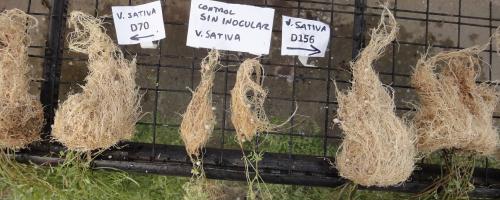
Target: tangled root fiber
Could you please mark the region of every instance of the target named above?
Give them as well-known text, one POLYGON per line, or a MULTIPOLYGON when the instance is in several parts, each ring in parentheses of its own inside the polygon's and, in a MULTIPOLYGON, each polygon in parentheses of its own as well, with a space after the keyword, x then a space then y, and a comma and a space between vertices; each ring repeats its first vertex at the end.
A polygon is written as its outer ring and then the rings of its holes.
POLYGON ((410 176, 414 168, 414 159, 416 155, 413 132, 402 120, 396 116, 393 97, 389 89, 383 86, 372 66, 373 62, 380 57, 384 50, 396 37, 398 30, 398 26, 394 17, 385 6, 378 27, 371 32, 371 40, 367 47, 363 50, 355 62, 351 63, 353 74, 352 88, 346 93, 342 93, 337 88, 337 94, 339 105, 337 112, 340 119, 340 125, 345 135, 336 158, 336 164, 341 176, 363 186, 389 186, 403 182, 410 176))
POLYGON ((231 92, 231 119, 236 131, 237 139, 240 145, 246 141, 251 141, 258 132, 271 131, 275 129, 275 126, 271 125, 266 115, 264 108, 264 103, 268 93, 268 91, 262 87, 263 81, 263 67, 257 59, 246 59, 240 66, 238 70, 235 85, 231 92))
POLYGON ((495 42, 497 54, 498 52, 500 55, 500 26, 498 27, 497 28, 493 36, 492 36, 495 42))
POLYGON ((258 194, 262 195, 261 199, 272 199, 272 195, 259 174, 258 163, 263 159, 263 154, 254 149, 248 156, 243 150, 243 144, 247 141, 251 141, 257 133, 275 131, 280 127, 287 123, 290 119, 279 125, 271 124, 264 110, 264 104, 268 91, 262 87, 264 74, 263 67, 257 59, 246 59, 240 66, 237 72, 235 85, 231 92, 231 120, 235 128, 237 141, 242 149, 243 159, 245 166, 246 175, 248 186, 247 199, 257 199, 258 194), (251 169, 256 173, 253 176, 249 173, 251 169))
POLYGON ((138 88, 135 82, 136 65, 135 60, 129 61, 125 59, 123 53, 106 33, 101 20, 78 11, 74 11, 69 15, 68 24, 76 30, 69 34, 69 48, 77 52, 88 54, 88 60, 89 74, 86 78, 86 82, 81 93, 70 95, 66 101, 62 103, 56 112, 55 119, 52 129, 54 138, 65 145, 68 149, 78 151, 88 151, 98 149, 105 149, 114 145, 120 140, 131 138, 135 130, 135 124, 140 116, 140 97, 138 88))
POLYGON ((0 148, 19 149, 39 139, 41 130, 44 123, 43 109, 38 97, 29 93, 29 88, 30 80, 29 73, 31 68, 28 62, 28 47, 30 43, 29 31, 37 26, 38 22, 35 18, 17 9, 7 10, 0 13, 0 97, 0 148))
POLYGON ((202 60, 201 67, 201 80, 194 92, 191 100, 187 107, 186 111, 183 115, 183 119, 180 128, 181 137, 185 145, 186 150, 189 156, 193 156, 198 157, 202 148, 203 148, 208 141, 213 131, 215 123, 215 116, 212 104, 212 90, 214 83, 215 74, 219 66, 219 53, 217 50, 213 50, 202 60))
POLYGON ((194 92, 191 100, 187 107, 186 111, 183 115, 183 120, 180 127, 180 133, 186 149, 187 153, 190 157, 193 164, 193 168, 191 171, 193 176, 190 181, 184 184, 183 188, 185 192, 184 199, 186 200, 209 199, 216 199, 217 194, 213 188, 218 188, 211 183, 213 182, 206 179, 200 154, 201 149, 205 146, 213 132, 215 121, 215 116, 212 101, 212 90, 214 83, 215 74, 220 64, 219 61, 220 53, 216 50, 211 50, 206 57, 202 60, 201 67, 201 80, 194 92))
POLYGON ((420 152, 429 153, 443 149, 455 149, 474 152, 480 155, 493 155, 497 149, 499 140, 497 129, 493 124, 493 113, 498 101, 499 96, 494 87, 485 83, 475 84, 481 65, 481 61, 478 55, 483 49, 479 47, 472 47, 461 51, 442 52, 432 57, 423 56, 418 62, 415 70, 411 78, 411 83, 419 96, 420 104, 414 117, 414 122, 417 133, 417 148, 420 152))

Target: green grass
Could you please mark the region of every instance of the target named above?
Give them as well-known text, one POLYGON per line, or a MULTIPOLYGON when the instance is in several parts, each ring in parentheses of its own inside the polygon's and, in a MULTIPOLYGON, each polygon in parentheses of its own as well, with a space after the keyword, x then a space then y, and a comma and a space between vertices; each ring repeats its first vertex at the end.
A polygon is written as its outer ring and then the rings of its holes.
MULTIPOLYGON (((261 143, 258 147, 265 152, 288 153, 290 148, 294 154, 316 155, 319 156, 323 155, 323 138, 319 137, 291 137, 287 135, 267 134, 261 134, 260 139, 261 143)), ((275 184, 266 184, 274 199, 306 200, 325 199, 335 199, 339 198, 340 189, 324 187, 315 187, 275 184)), ((370 191, 360 190, 356 192, 356 199, 377 200, 408 199, 410 194, 390 192, 370 191)), ((175 144, 182 145, 182 141, 179 136, 178 128, 158 128, 157 137, 158 143, 167 144, 175 144)), ((225 187, 232 188, 232 190, 223 190, 231 194, 223 195, 231 199, 235 199, 236 197, 245 198, 247 184, 245 182, 223 181, 218 181, 225 187)), ((152 136, 150 126, 137 127, 138 132, 133 141, 151 142, 152 136)), ((179 180, 183 183, 175 182, 165 187, 178 192, 174 192, 174 194, 179 194, 178 199, 182 195, 184 195, 182 185, 189 180, 189 178, 171 177, 165 178, 179 180)), ((239 145, 235 142, 234 133, 225 133, 225 147, 232 149, 240 149, 239 145)), ((334 156, 337 148, 334 144, 327 144, 327 155, 334 156)), ((320 129, 316 124, 308 123, 307 126, 315 134, 320 135, 320 129)), ((135 174, 132 178, 140 181, 141 175, 135 174)), ((279 123, 275 118, 272 123, 279 123)), ((144 188, 145 192, 151 189, 144 188)), ((217 136, 212 140, 218 140, 217 136)))
MULTIPOLYGON (((14 162, 1 162, 2 173, 0 177, 0 191, 2 191, 2 199, 125 199, 121 192, 121 188, 123 184, 128 182, 139 185, 129 177, 127 173, 114 170, 91 170, 89 166, 89 161, 81 159, 81 155, 72 153, 60 156, 66 158, 65 162, 57 166, 51 167, 42 167, 34 165, 27 165, 14 162)), ((3 153, 2 157, 7 155, 3 153)))
POLYGON ((130 173, 107 169, 90 170, 86 161, 82 160, 72 160, 79 155, 71 155, 65 157, 72 161, 68 161, 62 165, 51 167, 42 167, 34 165, 26 165, 17 163, 10 166, 10 170, 17 169, 14 177, 7 178, 3 175, 0 179, 0 199, 39 199, 43 200, 56 199, 54 200, 65 199, 86 200, 93 199, 135 199, 139 200, 148 199, 177 199, 182 196, 184 192, 180 186, 185 183, 188 179, 184 178, 130 173))
MULTIPOLYGON (((161 144, 179 145, 183 145, 182 139, 180 137, 179 130, 175 127, 171 127, 157 126, 156 143, 161 144)), ((149 125, 137 125, 136 128, 136 133, 133 138, 132 141, 138 142, 151 143, 152 143, 153 139, 153 126, 149 125)))
MULTIPOLYGON (((52 185, 49 189, 38 184, 31 184, 21 179, 17 180, 7 180, 0 178, 0 199, 135 199, 139 200, 154 199, 180 199, 186 194, 183 185, 190 180, 185 177, 176 177, 122 172, 111 170, 90 170, 81 163, 73 163, 72 166, 50 168, 33 165, 28 166, 17 164, 23 167, 25 174, 40 177, 52 185)), ((266 134, 260 136, 260 151, 286 153, 291 149, 294 154, 323 155, 323 139, 314 137, 292 137, 285 135, 266 134)), ((266 184, 274 199, 306 200, 311 199, 346 199, 344 195, 339 197, 341 188, 314 187, 290 185, 266 184)), ((220 199, 243 199, 246 193, 246 182, 224 181, 216 181, 224 193, 220 199)), ((359 190, 355 194, 355 199, 378 200, 409 199, 412 194, 359 190)), ((157 142, 163 144, 170 144, 183 145, 179 135, 178 129, 173 127, 157 127, 157 142)), ((143 126, 137 125, 137 133, 132 141, 147 142, 152 142, 152 126, 143 126)), ((234 141, 234 134, 226 133, 226 147, 238 149, 237 144, 230 141, 234 141)), ((334 144, 328 144, 327 155, 334 156, 337 148, 334 144)), ((433 163, 439 162, 435 155, 428 159, 433 163)), ((320 134, 319 129, 315 129, 313 123, 312 128, 316 134, 320 134)))

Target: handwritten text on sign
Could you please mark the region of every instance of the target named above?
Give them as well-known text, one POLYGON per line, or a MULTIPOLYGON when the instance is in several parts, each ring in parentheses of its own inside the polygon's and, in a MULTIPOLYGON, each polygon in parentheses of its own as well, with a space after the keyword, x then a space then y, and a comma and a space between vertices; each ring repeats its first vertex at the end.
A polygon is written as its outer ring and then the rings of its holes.
POLYGON ((269 54, 274 14, 274 9, 236 4, 231 4, 208 0, 191 0, 191 6, 187 42, 187 46, 195 47, 212 48, 223 50, 246 52, 251 53, 256 55, 269 54))
POLYGON ((328 45, 330 34, 330 28, 327 24, 317 21, 291 17, 283 16, 282 33, 282 40, 281 55, 293 55, 313 57, 324 57, 326 49, 328 45))
POLYGON ((136 6, 113 6, 112 8, 113 18, 119 44, 136 44, 145 42, 149 42, 165 38, 165 33, 161 3, 159 0, 158 1, 136 6))

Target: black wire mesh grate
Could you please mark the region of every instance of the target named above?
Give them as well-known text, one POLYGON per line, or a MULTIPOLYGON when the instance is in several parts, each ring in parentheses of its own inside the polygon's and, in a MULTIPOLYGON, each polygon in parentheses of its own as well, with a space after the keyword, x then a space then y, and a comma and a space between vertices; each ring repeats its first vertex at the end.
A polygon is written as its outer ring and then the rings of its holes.
MULTIPOLYGON (((349 86, 350 75, 348 65, 369 39, 369 30, 378 22, 380 15, 379 1, 369 0, 259 0, 255 1, 236 0, 225 2, 246 4, 269 7, 276 9, 270 55, 261 57, 266 73, 265 85, 271 91, 265 107, 274 122, 284 121, 299 106, 298 114, 289 123, 290 128, 274 133, 260 134, 253 145, 266 153, 261 165, 262 175, 266 181, 279 183, 326 186, 336 186, 343 183, 328 161, 333 159, 341 137, 341 131, 333 122, 337 105, 333 80, 342 90, 349 86), (320 20, 329 24, 332 28, 329 50, 325 58, 315 58, 310 60, 317 68, 302 67, 296 58, 280 56, 281 15, 320 20)), ((185 154, 177 131, 181 118, 179 113, 183 113, 190 99, 190 88, 195 88, 199 80, 199 64, 208 50, 185 47, 190 1, 162 0, 167 37, 159 43, 159 49, 141 49, 137 46, 123 46, 128 58, 138 57, 138 83, 144 93, 143 105, 144 111, 150 113, 137 124, 137 135, 134 141, 123 142, 124 148, 110 150, 95 162, 95 166, 108 166, 140 172, 190 176, 191 164, 185 154)), ((413 108, 408 103, 416 100, 413 90, 409 85, 409 76, 412 66, 431 44, 430 51, 465 48, 474 44, 484 43, 500 23, 500 15, 494 12, 500 5, 495 1, 455 0, 451 1, 429 0, 420 1, 402 0, 390 0, 390 7, 402 27, 399 37, 376 64, 382 81, 394 88, 398 112, 402 115, 413 108)), ((66 15, 73 10, 80 10, 98 16, 104 16, 108 33, 115 39, 110 7, 117 5, 135 5, 150 2, 150 0, 97 0, 93 1, 73 0, 26 0, 22 1, 7 1, 4 5, 13 5, 36 16, 46 17, 47 28, 39 32, 45 35, 46 43, 33 45, 30 49, 30 57, 40 62, 33 65, 41 72, 43 79, 34 84, 40 84, 41 99, 45 106, 45 115, 47 122, 45 138, 49 139, 50 127, 58 102, 64 100, 69 92, 78 92, 86 73, 86 57, 69 51, 64 44, 67 32, 65 21, 66 15), (48 5, 45 10, 34 10, 42 4, 48 5)), ((240 150, 234 139, 234 129, 230 122, 229 93, 233 86, 237 67, 245 59, 253 56, 243 53, 223 52, 222 64, 227 66, 218 71, 214 91, 214 100, 218 120, 214 135, 205 152, 205 162, 208 178, 244 180, 240 150)), ((500 196, 500 191, 496 186, 500 181, 500 171, 491 167, 490 159, 486 159, 476 171, 475 182, 478 186, 474 194, 481 196, 500 196)), ((428 185, 433 177, 440 174, 439 166, 423 160, 409 183, 399 187, 385 188, 389 190, 416 192, 428 185)), ((499 61, 495 46, 491 45, 481 56, 490 67, 485 67, 480 79, 489 82, 500 80, 499 61)), ((44 142, 33 146, 31 150, 19 155, 20 160, 29 160, 41 162, 58 160, 44 156, 48 152, 56 152, 62 148, 57 144, 44 142)), ((497 125, 500 117, 497 112, 495 118, 497 125)))

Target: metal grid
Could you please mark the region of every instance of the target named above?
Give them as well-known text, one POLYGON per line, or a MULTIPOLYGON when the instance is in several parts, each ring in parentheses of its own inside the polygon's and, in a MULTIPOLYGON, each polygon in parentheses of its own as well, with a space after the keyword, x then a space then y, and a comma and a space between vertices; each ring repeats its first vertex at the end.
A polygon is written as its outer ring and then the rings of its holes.
MULTIPOLYGON (((344 183, 327 161, 334 159, 336 149, 341 139, 341 130, 332 123, 337 105, 333 81, 342 89, 349 86, 350 75, 348 69, 348 62, 355 57, 368 39, 369 29, 377 22, 380 16, 378 1, 360 0, 262 0, 254 1, 237 0, 225 2, 246 4, 276 8, 271 54, 260 59, 267 72, 265 86, 271 90, 265 109, 278 121, 285 119, 299 106, 299 114, 290 121, 290 128, 276 133, 259 134, 253 146, 267 153, 260 165, 261 175, 266 182, 324 186, 334 187, 344 183), (281 15, 323 20, 332 27, 328 56, 311 60, 319 67, 311 68, 301 66, 296 58, 280 56, 281 15)), ((133 141, 123 142, 124 148, 108 151, 95 161, 95 165, 149 173, 189 176, 191 165, 178 138, 179 114, 183 112, 190 98, 190 92, 186 87, 195 88, 199 80, 199 63, 208 50, 190 48, 185 46, 190 1, 166 0, 162 1, 167 38, 161 41, 157 50, 144 50, 134 46, 122 47, 129 58, 137 56, 138 64, 138 82, 145 95, 143 101, 144 111, 151 113, 137 124, 137 138, 133 141)), ((471 2, 466 0, 443 1, 435 0, 416 1, 404 0, 391 0, 391 8, 402 27, 400 38, 387 50, 386 55, 375 65, 383 82, 395 88, 397 107, 399 114, 412 110, 405 102, 415 101, 415 95, 408 81, 412 66, 429 45, 435 50, 464 48, 471 45, 472 38, 465 35, 469 28, 474 33, 486 34, 488 38, 500 23, 500 16, 495 16, 493 10, 500 8, 494 1, 485 1, 484 7, 477 3, 481 16, 469 14, 464 5, 471 2), (440 40, 440 34, 455 34, 451 39, 440 40), (452 9, 435 7, 449 1, 452 9), (412 36, 405 36, 405 32, 417 33, 412 36)), ((64 21, 69 10, 81 10, 99 16, 110 15, 110 5, 133 5, 145 3, 150 0, 96 0, 92 2, 80 0, 62 0, 51 2, 51 14, 31 13, 51 18, 47 46, 35 47, 45 49, 43 75, 41 98, 45 106, 47 123, 44 136, 49 139, 50 127, 58 102, 64 100, 69 91, 78 91, 78 84, 84 84, 83 79, 86 74, 86 57, 69 52, 63 43, 67 32, 64 21)), ((241 61, 252 56, 244 53, 223 52, 222 64, 227 65, 217 73, 214 91, 214 99, 218 121, 215 132, 204 155, 206 174, 210 178, 244 180, 243 165, 239 148, 234 141, 234 130, 230 122, 229 99, 237 68, 241 61)), ((474 180, 478 187, 473 194, 479 196, 500 197, 500 190, 494 186, 500 184, 500 170, 490 168, 489 160, 485 159, 482 169, 477 167, 474 180)), ((439 166, 422 161, 409 182, 399 187, 383 188, 387 190, 414 192, 424 189, 440 172, 439 166)), ((19 154, 19 160, 30 160, 36 162, 58 162, 56 158, 47 157, 46 152, 56 152, 61 149, 60 145, 45 142, 33 146, 29 151, 19 154)), ((492 45, 482 57, 491 67, 484 70, 482 81, 494 81, 499 64, 492 45)), ((115 39, 112 18, 106 17, 108 33, 115 39)), ((482 44, 486 38, 472 42, 482 44)))

